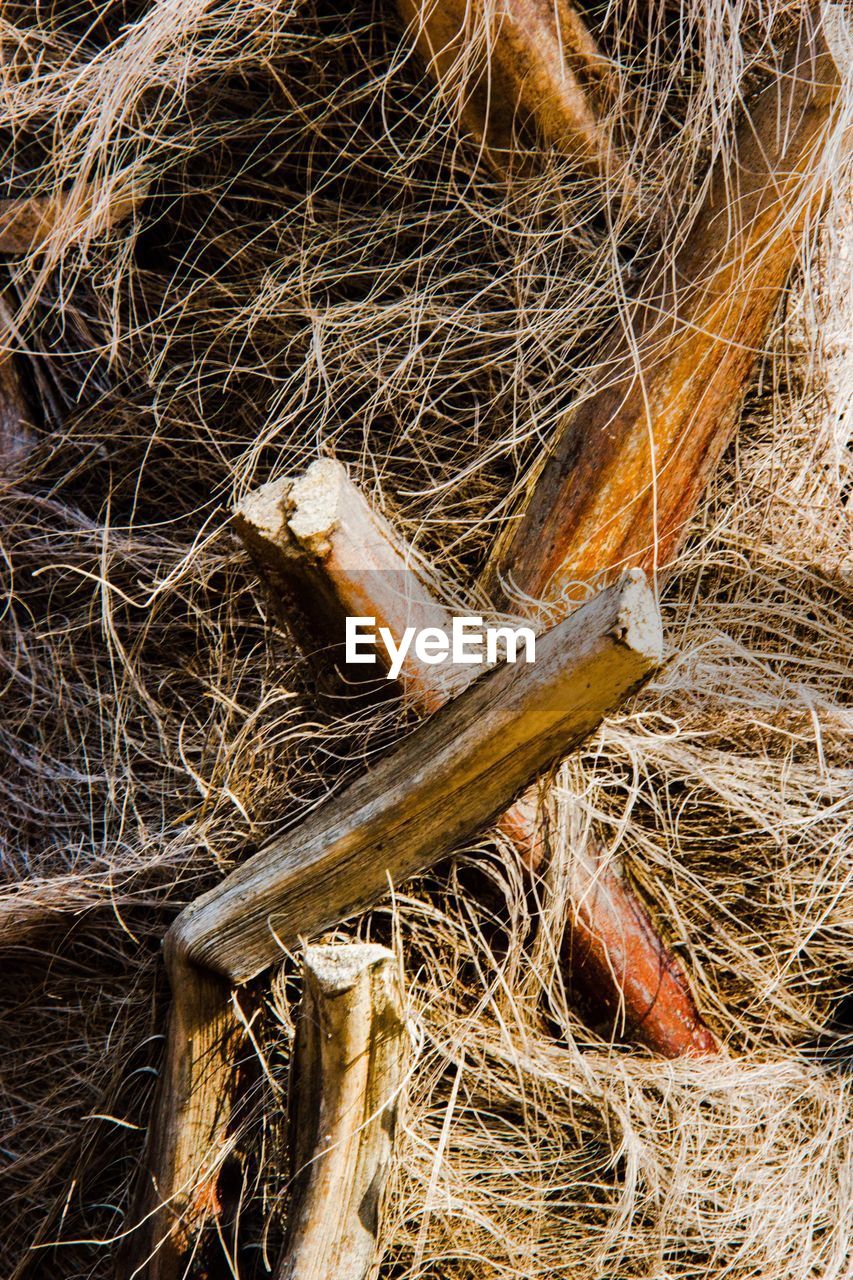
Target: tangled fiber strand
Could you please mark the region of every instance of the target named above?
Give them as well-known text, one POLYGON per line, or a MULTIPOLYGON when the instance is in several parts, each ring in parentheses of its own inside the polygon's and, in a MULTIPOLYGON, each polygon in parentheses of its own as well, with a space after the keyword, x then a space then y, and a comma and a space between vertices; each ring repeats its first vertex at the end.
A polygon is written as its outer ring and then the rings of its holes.
MULTIPOLYGON (((6 5, 1 24, 5 196, 69 196, 44 248, 3 265, 29 356, 24 369, 41 427, 36 448, 2 478, 3 880, 3 1234, 8 1275, 107 1276, 143 1144, 167 1003, 157 945, 175 911, 285 822, 294 822, 390 742, 402 715, 392 703, 373 713, 332 701, 269 607, 225 526, 232 502, 255 484, 333 452, 458 594, 468 592, 501 523, 568 404, 590 391, 599 343, 664 236, 675 247, 702 197, 711 160, 728 153, 743 102, 772 75, 802 8, 799 3, 610 4, 587 12, 623 77, 621 112, 641 213, 614 206, 603 186, 547 154, 536 171, 499 183, 455 127, 387 10, 327 3, 87 3, 6 5), (105 230, 104 209, 131 191, 133 214, 105 230)), ((834 14, 845 87, 827 159, 833 202, 780 312, 730 450, 664 592, 669 664, 556 778, 551 866, 534 913, 510 851, 485 839, 347 930, 398 941, 405 960, 417 1047, 403 1147, 383 1234, 387 1275, 842 1278, 851 1269, 850 1034, 850 707, 851 165, 841 141, 853 118, 849 33, 834 14), (634 881, 687 966, 729 1056, 714 1064, 657 1062, 586 1027, 564 991, 556 945, 568 912, 573 852, 593 833, 634 881)), ((256 1065, 229 1174, 244 1190, 222 1239, 241 1277, 265 1275, 281 1238, 287 1179, 281 1117, 298 980, 292 961, 271 985, 254 991, 256 1065)), ((213 1276, 227 1272, 223 1244, 211 1228, 200 1258, 213 1276)))

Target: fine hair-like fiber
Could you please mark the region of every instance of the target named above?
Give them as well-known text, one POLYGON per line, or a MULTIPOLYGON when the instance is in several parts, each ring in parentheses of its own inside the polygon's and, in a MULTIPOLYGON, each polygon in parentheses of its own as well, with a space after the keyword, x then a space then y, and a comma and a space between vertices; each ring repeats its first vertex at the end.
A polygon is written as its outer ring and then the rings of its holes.
MULTIPOLYGON (((13 1, 0 17, 2 198, 62 198, 43 244, 0 261, 19 365, 36 418, 30 443, 1 469, 2 674, 2 1053, 3 1274, 108 1277, 137 1176, 169 1003, 158 944, 179 908, 389 747, 406 716, 394 701, 372 708, 326 697, 227 526, 234 503, 259 484, 333 455, 429 565, 449 604, 488 608, 472 584, 568 405, 591 392, 600 346, 663 242, 675 250, 752 96, 773 78, 803 12, 799 0, 615 0, 583 10, 620 77, 610 110, 637 200, 550 150, 505 178, 491 170, 422 65, 391 6, 323 0, 13 1)), ((851 478, 853 286, 853 33, 841 6, 823 6, 844 84, 824 156, 829 202, 809 233, 746 396, 738 431, 661 589, 667 659, 657 676, 556 772, 549 799, 552 859, 533 892, 511 850, 490 835, 329 937, 390 942, 403 957, 414 1047, 397 1163, 382 1220, 383 1275, 401 1277, 842 1280, 851 1273, 851 711, 851 478), (666 1062, 587 1024, 565 991, 557 946, 568 911, 573 851, 594 836, 631 881, 690 974, 699 1005, 726 1048, 719 1059, 666 1062)), ((281 1245, 288 1190, 284 1098, 299 980, 297 956, 239 996, 248 1020, 241 1105, 224 1169, 230 1212, 201 1235, 196 1274, 265 1276, 281 1245)))

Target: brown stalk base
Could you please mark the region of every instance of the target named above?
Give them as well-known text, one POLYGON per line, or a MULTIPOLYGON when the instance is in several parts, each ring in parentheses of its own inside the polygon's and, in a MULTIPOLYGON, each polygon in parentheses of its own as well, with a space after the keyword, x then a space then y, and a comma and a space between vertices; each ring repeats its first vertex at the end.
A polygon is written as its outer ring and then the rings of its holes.
POLYGON ((665 252, 651 270, 645 293, 606 354, 603 387, 570 412, 550 456, 532 482, 520 516, 496 547, 489 583, 494 593, 551 600, 583 598, 590 585, 635 564, 649 571, 665 566, 675 554, 708 481, 734 433, 741 401, 807 226, 823 201, 822 148, 840 87, 838 72, 813 14, 808 13, 783 71, 761 94, 738 131, 732 160, 722 159, 712 176, 710 193, 673 265, 665 252))
POLYGON ((585 170, 609 181, 615 192, 630 196, 633 190, 624 158, 614 143, 606 115, 618 95, 617 71, 602 53, 577 11, 565 0, 509 0, 498 7, 485 0, 398 0, 398 7, 420 54, 463 124, 482 145, 485 157, 500 174, 518 168, 527 142, 553 148, 573 158, 585 170))
MULTIPOLYGON (((81 195, 74 192, 62 193, 48 197, 34 197, 0 200, 0 253, 22 255, 41 249, 48 241, 60 223, 70 218, 77 228, 77 236, 82 235, 84 226, 92 216, 94 205, 90 189, 86 188, 81 195)), ((147 187, 140 190, 115 193, 107 208, 97 208, 94 226, 95 233, 100 234, 118 225, 131 215, 147 195, 147 187)))
POLYGON ((14 323, 4 300, 0 296, 0 477, 13 464, 27 453, 33 443, 33 434, 30 428, 31 417, 15 363, 16 336, 14 323))

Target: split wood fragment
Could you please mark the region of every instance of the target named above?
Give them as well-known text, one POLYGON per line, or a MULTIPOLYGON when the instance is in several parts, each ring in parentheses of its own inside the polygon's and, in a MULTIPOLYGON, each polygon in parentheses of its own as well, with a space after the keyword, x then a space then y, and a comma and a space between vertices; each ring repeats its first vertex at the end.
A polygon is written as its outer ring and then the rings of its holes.
POLYGON ((302 825, 276 838, 221 883, 188 906, 167 933, 166 951, 242 984, 266 968, 287 948, 375 902, 387 891, 389 876, 396 884, 439 860, 491 823, 530 782, 581 741, 656 667, 662 654, 659 611, 642 573, 638 570, 580 607, 565 621, 538 639, 535 664, 504 664, 493 669, 408 735, 398 748, 341 793, 316 809, 302 825))
POLYGON ((370 944, 307 947, 304 957, 304 986, 292 1069, 289 1114, 294 1189, 287 1241, 277 1274, 278 1280, 362 1280, 370 1274, 375 1260, 382 1197, 393 1154, 397 1110, 406 1072, 408 1041, 398 963, 392 951, 370 944))
MULTIPOLYGON (((399 640, 406 626, 449 628, 451 614, 433 594, 414 555, 385 520, 374 512, 338 462, 321 458, 298 479, 272 482, 247 495, 233 519, 274 599, 284 602, 284 611, 292 618, 294 608, 305 617, 310 633, 340 639, 345 615, 375 616, 399 640)), ((666 1057, 716 1052, 716 1040, 701 1019, 682 968, 658 936, 645 909, 630 888, 593 850, 574 849, 573 909, 562 951, 570 984, 596 1023, 621 1026, 626 1033, 666 1057)), ((431 713, 477 674, 477 667, 427 665, 410 654, 400 680, 412 707, 421 714, 431 713)), ((543 848, 536 792, 527 792, 498 818, 497 826, 535 867, 543 848)))
MULTIPOLYGON (((270 598, 284 622, 298 633, 312 653, 320 643, 328 645, 332 657, 343 663, 343 620, 347 616, 374 616, 377 627, 385 626, 399 639, 406 627, 451 629, 453 613, 440 604, 424 580, 418 563, 387 521, 371 509, 339 464, 326 458, 313 463, 298 480, 267 483, 248 495, 235 512, 233 523, 270 589, 270 598)), ((400 678, 418 711, 430 714, 470 682, 470 670, 452 666, 443 675, 408 652, 400 678)), ((348 679, 362 679, 365 672, 352 667, 347 670, 348 679)))
POLYGON ((606 353, 600 389, 569 412, 549 457, 531 482, 520 513, 496 545, 489 585, 494 598, 520 595, 537 599, 582 598, 589 584, 636 564, 650 571, 671 561, 708 481, 735 430, 742 397, 807 228, 823 203, 827 174, 821 161, 840 86, 839 74, 813 13, 807 13, 782 72, 762 91, 737 133, 732 158, 723 155, 712 174, 709 194, 674 262, 665 249, 650 271, 647 287, 606 353))
POLYGON ((144 1182, 136 1195, 131 1220, 133 1227, 119 1253, 117 1274, 128 1279, 145 1276, 145 1280, 180 1280, 200 1228, 220 1211, 218 1186, 221 1167, 228 1150, 228 1130, 238 1078, 237 1065, 239 1044, 245 1029, 235 1010, 230 986, 217 975, 182 962, 179 956, 167 956, 172 998, 164 1064, 161 1069, 146 1152, 144 1182))
POLYGON ((587 171, 608 179, 625 193, 630 189, 625 160, 616 146, 606 116, 619 96, 616 67, 602 53, 580 15, 567 0, 506 0, 499 4, 486 0, 398 0, 398 9, 420 53, 451 107, 482 146, 486 157, 497 171, 506 172, 518 164, 520 135, 529 134, 531 142, 552 146, 575 159, 587 171))

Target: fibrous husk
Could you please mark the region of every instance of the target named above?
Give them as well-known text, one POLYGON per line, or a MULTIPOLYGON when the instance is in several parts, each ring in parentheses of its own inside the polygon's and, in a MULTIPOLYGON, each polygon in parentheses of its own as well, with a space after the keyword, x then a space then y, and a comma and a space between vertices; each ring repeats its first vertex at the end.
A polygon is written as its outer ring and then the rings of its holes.
MULTIPOLYGON (((110 188, 149 190, 131 220, 111 229, 56 226, 44 254, 9 264, 28 350, 42 351, 52 424, 3 491, 3 877, 4 1270, 8 1275, 108 1276, 143 1144, 167 1003, 158 942, 184 903, 387 748, 402 722, 393 702, 377 713, 317 702, 309 667, 268 607, 226 526, 234 501, 271 475, 297 472, 320 453, 335 455, 445 582, 448 603, 467 598, 501 523, 569 404, 592 384, 599 341, 661 243, 689 221, 712 161, 729 148, 743 103, 774 74, 800 4, 613 5, 586 15, 632 87, 631 156, 646 219, 611 206, 600 184, 547 153, 531 175, 496 182, 457 135, 387 7, 163 0, 82 10, 19 3, 3 11, 4 198, 43 197, 83 182, 101 208, 110 188)), ((425 1276, 603 1275, 793 1280, 849 1274, 849 973, 851 891, 849 863, 850 471, 850 160, 842 139, 853 118, 849 35, 835 13, 844 84, 840 116, 825 154, 833 185, 823 237, 810 240, 760 361, 736 439, 692 527, 662 601, 670 664, 563 775, 550 880, 534 904, 488 836, 342 932, 401 946, 420 1038, 382 1245, 387 1265, 425 1276), (565 914, 573 851, 589 832, 641 892, 670 944, 682 953, 728 1056, 721 1063, 663 1063, 602 1040, 567 1002, 553 945, 565 914)), ((287 1205, 282 1102, 298 979, 264 993, 246 1045, 256 1070, 225 1181, 227 1212, 198 1241, 197 1267, 255 1277, 275 1261, 287 1205)))

